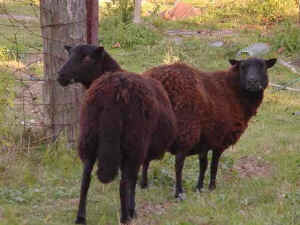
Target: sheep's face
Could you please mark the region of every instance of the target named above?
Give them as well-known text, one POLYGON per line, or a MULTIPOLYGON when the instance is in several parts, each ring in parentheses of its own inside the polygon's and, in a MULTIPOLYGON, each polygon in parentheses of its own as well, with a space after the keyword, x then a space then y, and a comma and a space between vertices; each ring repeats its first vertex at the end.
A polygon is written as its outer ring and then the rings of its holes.
POLYGON ((68 85, 76 82, 81 83, 87 87, 96 79, 100 76, 103 70, 103 65, 102 61, 105 53, 103 47, 99 47, 91 45, 79 45, 75 47, 65 46, 65 48, 69 54, 69 58, 67 62, 61 68, 58 73, 58 77, 57 81, 63 86, 67 86, 68 85))
POLYGON ((250 58, 246 60, 230 60, 230 64, 237 66, 238 69, 240 74, 240 84, 242 88, 243 89, 250 92, 260 92, 264 90, 267 86, 268 84, 268 77, 267 70, 273 66, 276 62, 276 58, 272 59, 266 60, 255 58, 250 58))

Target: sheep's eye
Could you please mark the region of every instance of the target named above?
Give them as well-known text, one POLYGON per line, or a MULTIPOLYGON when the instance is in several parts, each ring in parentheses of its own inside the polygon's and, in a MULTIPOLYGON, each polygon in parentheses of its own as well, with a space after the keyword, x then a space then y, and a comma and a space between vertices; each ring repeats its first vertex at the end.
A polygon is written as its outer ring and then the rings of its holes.
POLYGON ((89 62, 91 58, 87 55, 85 56, 83 56, 82 60, 81 58, 82 62, 89 62))

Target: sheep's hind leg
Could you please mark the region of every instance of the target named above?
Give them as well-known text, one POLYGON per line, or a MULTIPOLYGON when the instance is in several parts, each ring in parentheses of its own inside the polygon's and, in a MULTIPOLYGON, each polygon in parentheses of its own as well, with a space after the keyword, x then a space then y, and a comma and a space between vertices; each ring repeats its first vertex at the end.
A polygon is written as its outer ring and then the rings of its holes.
POLYGON ((217 149, 218 150, 213 150, 213 152, 211 164, 211 177, 209 187, 210 190, 214 190, 216 187, 216 179, 218 167, 219 159, 221 155, 221 151, 217 149))
POLYGON ((75 223, 78 224, 86 224, 86 205, 87 195, 91 179, 91 174, 93 167, 95 163, 95 159, 91 159, 93 160, 87 160, 84 164, 82 179, 81 183, 81 187, 80 198, 79 207, 76 220, 75 223))
POLYGON ((148 169, 150 162, 151 161, 146 160, 143 165, 142 176, 140 184, 141 188, 144 189, 148 187, 148 169))
POLYGON ((136 216, 135 209, 135 190, 139 166, 137 163, 133 162, 125 161, 122 167, 121 172, 122 170, 120 185, 120 193, 121 211, 121 215, 120 222, 123 224, 128 224, 132 218, 136 216))
POLYGON ((176 185, 175 198, 179 199, 180 200, 184 200, 185 197, 184 197, 182 185, 182 172, 184 164, 185 156, 186 158, 185 153, 179 152, 176 156, 175 168, 176 172, 176 185))
POLYGON ((130 181, 129 184, 130 189, 129 194, 130 192, 129 203, 129 213, 131 218, 137 218, 137 214, 135 208, 135 194, 137 178, 138 173, 139 169, 139 166, 135 168, 132 168, 129 181, 130 181))
POLYGON ((121 179, 120 184, 119 190, 120 194, 121 211, 121 215, 120 222, 124 224, 129 223, 131 218, 130 219, 128 206, 129 198, 129 183, 127 175, 125 171, 122 171, 121 179))
POLYGON ((208 151, 207 149, 202 149, 204 150, 200 152, 198 156, 199 158, 199 172, 198 183, 196 187, 196 189, 200 192, 203 187, 203 183, 205 175, 206 169, 207 169, 208 161, 207 157, 208 151))

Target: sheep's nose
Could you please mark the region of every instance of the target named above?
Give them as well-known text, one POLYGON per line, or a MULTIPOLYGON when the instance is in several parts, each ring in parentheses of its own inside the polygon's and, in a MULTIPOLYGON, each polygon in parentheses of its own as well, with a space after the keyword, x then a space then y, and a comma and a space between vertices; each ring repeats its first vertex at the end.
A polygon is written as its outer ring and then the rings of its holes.
POLYGON ((257 85, 259 83, 258 80, 257 80, 253 78, 248 80, 249 84, 253 85, 257 85))
POLYGON ((247 89, 251 91, 257 91, 262 90, 263 87, 262 86, 258 80, 254 78, 250 78, 249 80, 248 78, 247 85, 247 89))
POLYGON ((63 86, 67 86, 69 83, 69 81, 63 77, 63 74, 59 74, 57 80, 58 83, 63 86))

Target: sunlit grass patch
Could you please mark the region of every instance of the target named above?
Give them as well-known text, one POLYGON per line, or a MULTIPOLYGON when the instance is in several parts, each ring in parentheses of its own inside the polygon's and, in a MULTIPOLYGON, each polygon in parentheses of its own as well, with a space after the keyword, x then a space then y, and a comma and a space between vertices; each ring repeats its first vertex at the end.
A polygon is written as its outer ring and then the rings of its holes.
POLYGON ((18 14, 19 15, 26 15, 30 16, 35 15, 35 16, 39 15, 39 7, 38 9, 39 1, 37 0, 0 0, 0 14, 5 14, 14 15, 18 14))

